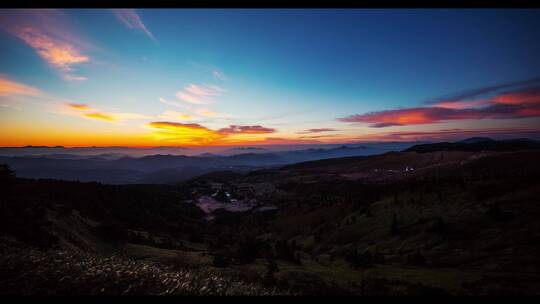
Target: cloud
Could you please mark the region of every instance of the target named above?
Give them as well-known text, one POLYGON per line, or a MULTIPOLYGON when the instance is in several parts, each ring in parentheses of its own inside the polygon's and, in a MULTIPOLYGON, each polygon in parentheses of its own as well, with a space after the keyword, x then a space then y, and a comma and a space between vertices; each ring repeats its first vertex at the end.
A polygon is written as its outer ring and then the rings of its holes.
POLYGON ((113 13, 117 18, 119 20, 130 29, 135 29, 143 32, 152 40, 156 43, 158 43, 154 36, 147 28, 135 10, 136 9, 113 9, 113 13))
POLYGON ((161 121, 159 122, 150 122, 148 126, 156 130, 153 134, 156 139, 183 145, 202 145, 214 143, 226 136, 224 135, 198 124, 192 123, 187 124, 183 123, 161 121))
POLYGON ((96 112, 94 113, 88 113, 84 114, 84 116, 89 118, 101 120, 109 122, 113 122, 116 121, 115 117, 112 116, 112 115, 105 113, 96 112))
POLYGON ((322 138, 334 138, 339 136, 333 135, 315 135, 313 136, 300 136, 299 138, 303 139, 307 138, 311 139, 322 138))
POLYGON ((251 126, 243 126, 231 125, 227 128, 223 128, 218 130, 219 133, 226 134, 266 134, 273 133, 277 130, 270 128, 266 128, 259 125, 251 126))
POLYGON ((187 123, 189 124, 183 123, 171 122, 163 121, 159 121, 157 122, 151 122, 150 121, 149 126, 157 128, 167 129, 186 128, 192 129, 207 130, 211 130, 199 124, 195 123, 187 123))
MULTIPOLYGON (((379 128, 393 126, 431 124, 449 121, 493 118, 491 119, 514 119, 540 116, 540 86, 529 86, 511 90, 505 90, 492 96, 471 100, 463 100, 459 99, 440 101, 430 106, 380 111, 363 114, 352 115, 338 119, 343 122, 364 123, 368 123, 372 127, 379 128)), ((466 96, 479 96, 480 89, 466 96)), ((489 89, 485 89, 481 92, 493 92, 495 87, 489 89)), ((526 82, 517 82, 513 84, 519 83, 521 87, 526 82)), ((498 86, 498 90, 503 86, 498 86)), ((530 80, 527 84, 531 84, 530 80)))
MULTIPOLYGON (((168 100, 163 98, 159 98, 159 101, 164 104, 181 108, 202 117, 217 117, 219 114, 206 108, 194 108, 194 106, 189 104, 185 104, 173 101, 168 100)), ((193 115, 172 111, 167 111, 159 117, 168 120, 173 120, 178 119, 179 115, 181 115, 180 119, 187 120, 193 119, 196 117, 193 115)))
POLYGON ((452 102, 460 102, 465 100, 496 93, 507 90, 519 90, 536 84, 540 84, 540 77, 535 77, 530 79, 500 84, 492 86, 487 86, 479 88, 468 90, 442 98, 426 102, 429 104, 437 104, 443 102, 449 103, 452 102))
MULTIPOLYGON (((134 113, 127 113, 107 112, 94 112, 90 113, 86 113, 82 114, 83 117, 88 118, 99 120, 107 122, 116 123, 132 120, 146 119, 150 119, 151 117, 146 115, 134 113)), ((95 109, 90 109, 93 110, 95 109)))
POLYGON ((186 91, 192 94, 200 96, 216 96, 220 95, 220 93, 224 91, 223 89, 217 86, 213 85, 200 85, 190 84, 189 86, 185 88, 186 91))
POLYGON ((338 130, 331 128, 315 128, 313 129, 309 129, 305 131, 299 132, 296 133, 298 134, 307 134, 314 133, 329 132, 338 131, 338 130))
POLYGON ((213 76, 214 76, 219 79, 223 81, 223 80, 227 79, 226 78, 223 72, 217 69, 214 69, 212 72, 213 76))
POLYGON ((205 108, 200 108, 202 109, 198 109, 194 110, 195 113, 201 116, 208 117, 216 117, 217 115, 217 113, 212 111, 205 108))
POLYGON ((273 137, 268 137, 258 143, 268 145, 291 145, 316 144, 321 144, 322 142, 316 139, 291 138, 273 137))
POLYGON ((87 77, 81 76, 77 76, 66 74, 67 75, 63 75, 63 77, 65 80, 72 81, 83 81, 88 79, 87 77))
POLYGON ((186 108, 186 105, 178 102, 167 100, 163 98, 161 98, 160 96, 159 101, 164 104, 173 106, 182 108, 186 108))
MULTIPOLYGON (((267 128, 260 126, 240 126, 232 125, 227 128, 223 128, 218 130, 213 130, 196 123, 184 123, 164 121, 160 121, 158 122, 151 122, 147 125, 155 130, 154 135, 158 140, 162 140, 179 144, 194 145, 203 145, 210 144, 229 143, 234 142, 234 139, 229 137, 240 134, 266 134, 275 132, 275 129, 267 128)), ((256 138, 252 138, 249 140, 257 140, 256 138)), ((259 140, 265 140, 263 137, 259 140)))
POLYGON ((151 116, 136 113, 114 112, 110 112, 102 111, 91 106, 83 103, 78 103, 68 102, 58 106, 55 112, 56 113, 80 117, 108 122, 113 123, 118 123, 130 120, 149 119, 153 117, 149 117, 151 116))
POLYGON ((203 85, 190 84, 182 91, 178 91, 175 96, 180 99, 189 103, 196 104, 208 104, 213 102, 213 98, 218 96, 222 94, 225 90, 217 86, 213 85, 201 84, 203 85))
POLYGON ((189 103, 196 104, 207 104, 210 102, 209 99, 203 96, 198 96, 190 94, 180 91, 179 90, 176 94, 177 98, 178 98, 189 103))
POLYGON ((78 110, 82 110, 84 111, 93 109, 91 107, 85 104, 77 103, 68 103, 68 106, 73 109, 78 110))
POLYGON ((0 104, 0 107, 2 107, 14 110, 21 111, 22 111, 22 108, 17 106, 6 104, 0 104))
POLYGON ((44 94, 40 90, 24 84, 15 81, 10 79, 6 76, 0 74, 0 96, 10 96, 17 95, 34 96, 38 96, 44 94))
POLYGON ((64 16, 61 12, 54 10, 12 10, 4 13, 0 22, 0 27, 9 33, 20 39, 35 50, 39 56, 51 66, 59 71, 64 79, 69 81, 74 80, 80 81, 86 79, 86 77, 72 75, 75 66, 92 61, 88 55, 84 55, 82 50, 90 46, 68 29, 73 28, 67 24, 64 16))
POLYGON ((514 138, 519 135, 525 137, 536 138, 540 137, 540 128, 516 128, 512 129, 504 128, 487 128, 485 129, 471 129, 467 130, 461 129, 445 129, 430 131, 401 131, 385 133, 381 133, 354 138, 354 140, 399 141, 417 141, 421 140, 438 141, 458 140, 470 137, 477 137, 514 138))
POLYGON ((167 110, 169 111, 166 111, 161 115, 158 117, 160 118, 168 120, 177 120, 188 121, 193 119, 193 116, 189 114, 173 111, 167 110))
POLYGON ((56 40, 53 38, 42 33, 39 29, 28 27, 16 30, 17 36, 35 49, 41 57, 52 65, 65 71, 72 71, 72 65, 89 61, 89 57, 83 55, 73 46, 68 43, 56 40))
POLYGON ((135 113, 112 113, 109 115, 113 115, 116 120, 120 121, 131 120, 150 119, 153 117, 147 115, 135 113))

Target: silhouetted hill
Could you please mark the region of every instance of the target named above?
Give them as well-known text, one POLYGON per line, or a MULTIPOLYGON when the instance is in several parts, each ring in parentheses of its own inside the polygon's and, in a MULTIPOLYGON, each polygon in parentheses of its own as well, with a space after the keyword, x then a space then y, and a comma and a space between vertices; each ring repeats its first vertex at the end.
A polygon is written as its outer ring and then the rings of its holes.
POLYGON ((493 142, 494 140, 490 138, 486 137, 471 137, 457 142, 457 143, 468 144, 486 142, 493 142))

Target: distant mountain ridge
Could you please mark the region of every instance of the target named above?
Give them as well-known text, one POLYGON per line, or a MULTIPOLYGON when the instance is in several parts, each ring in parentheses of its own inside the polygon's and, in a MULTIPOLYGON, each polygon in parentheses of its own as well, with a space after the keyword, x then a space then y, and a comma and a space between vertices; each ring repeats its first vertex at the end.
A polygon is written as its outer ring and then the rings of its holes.
POLYGON ((413 146, 402 151, 405 152, 411 152, 424 153, 442 151, 460 151, 467 152, 490 151, 512 151, 527 150, 540 149, 540 142, 533 140, 524 138, 503 140, 495 140, 490 138, 480 137, 475 137, 455 142, 445 142, 429 144, 422 144, 413 146))
POLYGON ((210 153, 205 153, 195 156, 167 154, 158 154, 139 157, 131 157, 121 153, 104 153, 86 157, 79 155, 64 154, 16 156, 0 156, 0 163, 8 164, 16 171, 18 176, 29 178, 47 178, 65 180, 77 180, 87 182, 98 182, 110 184, 173 184, 216 171, 229 171, 242 173, 264 169, 275 168, 300 163, 331 159, 335 162, 339 162, 341 158, 370 156, 396 151, 424 153, 442 151, 461 151, 466 152, 489 151, 512 151, 540 149, 540 142, 528 139, 499 140, 483 137, 473 137, 461 141, 436 143, 384 143, 376 144, 370 143, 338 146, 326 149, 322 148, 312 148, 300 150, 269 152, 250 149, 242 150, 249 153, 226 155, 221 155, 210 153))
POLYGON ((158 154, 139 157, 131 157, 116 153, 102 154, 84 158, 80 155, 60 154, 33 156, 0 156, 0 163, 5 163, 9 165, 16 171, 18 176, 30 178, 48 178, 65 180, 94 181, 113 184, 130 184, 137 183, 170 184, 180 182, 204 174, 215 171, 226 171, 244 172, 266 168, 276 167, 299 162, 323 159, 377 154, 390 150, 385 147, 380 148, 360 145, 344 146, 327 149, 310 149, 261 153, 257 150, 247 149, 248 153, 229 155, 219 155, 208 153, 195 156, 164 154, 158 154))

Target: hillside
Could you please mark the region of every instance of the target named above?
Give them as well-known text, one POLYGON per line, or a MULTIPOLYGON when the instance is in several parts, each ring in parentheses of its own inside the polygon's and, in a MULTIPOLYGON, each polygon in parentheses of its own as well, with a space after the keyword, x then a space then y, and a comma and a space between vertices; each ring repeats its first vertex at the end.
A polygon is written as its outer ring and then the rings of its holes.
MULTIPOLYGON (((538 293, 540 265, 536 245, 540 229, 536 219, 540 214, 536 201, 540 172, 538 151, 524 152, 482 152, 390 153, 374 156, 323 160, 286 166, 279 169, 253 172, 221 185, 239 197, 251 197, 263 204, 273 204, 278 208, 267 212, 241 216, 231 212, 219 214, 208 229, 219 234, 211 243, 233 259, 245 258, 235 251, 247 244, 265 243, 272 248, 279 270, 275 275, 277 282, 289 282, 301 272, 326 290, 341 293, 345 292, 387 294, 434 292, 456 294, 503 294, 538 293)), ((253 252, 254 261, 243 269, 257 269, 257 259, 265 256, 253 252)))
POLYGON ((540 240, 539 207, 540 151, 532 150, 511 152, 483 151, 392 152, 378 155, 320 160, 243 173, 228 171, 209 173, 176 185, 130 185, 120 186, 61 181, 20 179, 3 174, 1 228, 5 238, 0 265, 4 283, 2 292, 77 294, 85 290, 100 294, 349 294, 361 295, 382 294, 451 294, 455 295, 540 294, 540 252, 537 245, 540 240), (70 281, 68 286, 55 283, 60 279, 70 281))

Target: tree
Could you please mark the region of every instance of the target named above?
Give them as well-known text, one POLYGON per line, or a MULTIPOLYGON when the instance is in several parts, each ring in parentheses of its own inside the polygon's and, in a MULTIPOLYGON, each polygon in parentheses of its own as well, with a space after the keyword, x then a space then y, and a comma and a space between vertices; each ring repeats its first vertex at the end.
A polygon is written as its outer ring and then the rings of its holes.
POLYGON ((417 248, 416 252, 407 256, 407 264, 418 266, 420 266, 425 265, 426 261, 426 259, 422 253, 421 252, 419 248, 417 248))
MULTIPOLYGON (((371 209, 368 205, 365 209, 365 216, 368 218, 372 217, 372 214, 371 209)), ((355 219, 355 217, 352 218, 355 219)))
POLYGON ((373 266, 374 259, 373 255, 369 249, 360 254, 358 252, 357 246, 354 246, 349 252, 346 256, 345 259, 350 263, 352 267, 357 268, 369 268, 373 266))
POLYGON ((239 249, 238 253, 240 261, 244 263, 250 263, 254 261, 256 257, 257 253, 257 246, 256 246, 254 238, 251 236, 244 236, 239 242, 239 249))
POLYGON ((15 178, 16 176, 15 171, 12 170, 8 164, 0 164, 0 179, 8 179, 15 178))
POLYGON ((381 253, 378 248, 375 248, 375 252, 373 258, 373 263, 384 264, 385 262, 385 258, 384 254, 381 253))
POLYGON ((396 214, 394 213, 392 217, 391 223, 390 226, 390 235, 397 235, 399 231, 398 226, 398 222, 396 214))
POLYGON ((443 232, 445 227, 445 223, 442 217, 440 215, 436 220, 433 226, 433 231, 436 233, 441 233, 443 232))
POLYGON ((228 260, 222 254, 218 253, 217 252, 215 256, 214 254, 213 262, 214 263, 212 263, 214 267, 228 267, 230 264, 228 260))
POLYGON ((276 280, 274 276, 274 273, 278 272, 279 270, 277 263, 271 255, 267 255, 266 257, 267 263, 267 270, 265 274, 264 279, 265 283, 274 285, 276 282, 276 280))

